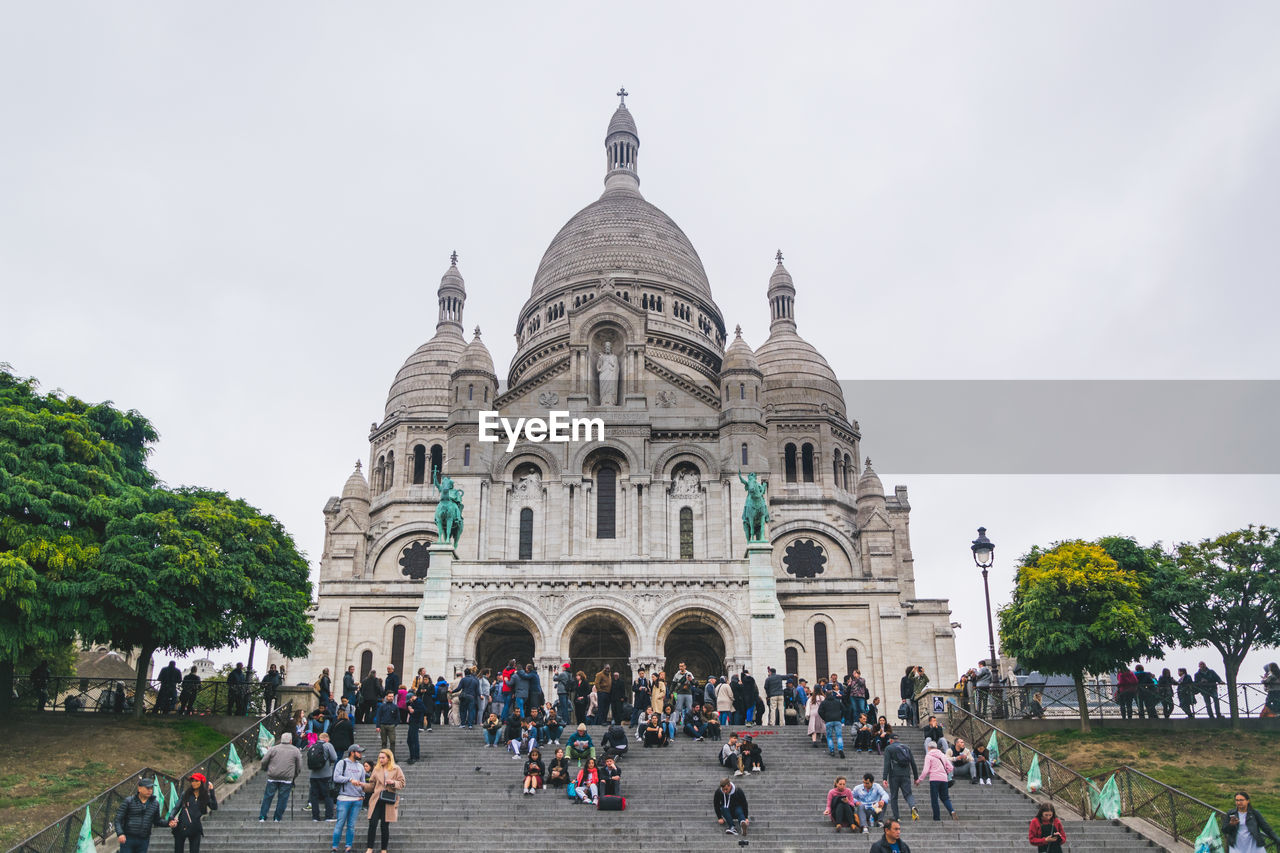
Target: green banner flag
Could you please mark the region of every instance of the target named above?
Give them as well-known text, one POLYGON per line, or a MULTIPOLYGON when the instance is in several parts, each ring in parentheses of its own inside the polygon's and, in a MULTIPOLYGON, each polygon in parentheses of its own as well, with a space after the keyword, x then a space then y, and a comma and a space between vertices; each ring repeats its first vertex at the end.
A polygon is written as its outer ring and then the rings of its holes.
POLYGON ((1035 754, 1027 772, 1026 787, 1028 793, 1033 794, 1039 791, 1042 785, 1041 773, 1039 763, 1039 755, 1035 754))
POLYGON ((75 853, 97 853, 93 838, 91 818, 89 808, 86 806, 85 814, 79 836, 75 853))
POLYGON ((1121 796, 1115 774, 1113 774, 1101 790, 1098 804, 1094 813, 1110 821, 1120 817, 1122 806, 1121 796))
POLYGON ((234 782, 238 780, 243 773, 243 766, 233 743, 229 748, 229 752, 226 764, 227 774, 225 779, 229 782, 234 782))
POLYGON ((168 788, 168 805, 171 812, 177 809, 179 797, 173 782, 170 780, 168 788))
POLYGON ((167 816, 165 798, 163 792, 163 781, 157 778, 155 782, 154 796, 158 805, 158 812, 162 818, 167 816))
POLYGON ((275 744, 275 739, 267 729, 260 723, 259 728, 257 746, 259 758, 265 757, 266 752, 275 744))
POLYGON ((1202 831, 1195 841, 1194 853, 1223 853, 1226 849, 1221 834, 1216 814, 1211 814, 1202 831))
POLYGON ((993 767, 999 765, 1000 761, 1000 753, 995 730, 993 730, 987 745, 990 763, 993 767))

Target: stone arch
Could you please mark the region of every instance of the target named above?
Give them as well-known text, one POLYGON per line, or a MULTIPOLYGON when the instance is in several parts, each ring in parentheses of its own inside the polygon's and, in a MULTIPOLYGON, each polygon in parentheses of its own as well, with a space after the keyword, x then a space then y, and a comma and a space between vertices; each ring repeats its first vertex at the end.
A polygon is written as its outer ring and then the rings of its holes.
POLYGON ((557 651, 563 659, 568 660, 569 646, 571 634, 582 621, 594 614, 605 614, 617 620, 628 637, 633 657, 640 654, 647 638, 640 632, 644 621, 640 615, 626 599, 616 595, 591 596, 583 600, 573 607, 566 610, 557 620, 549 636, 558 638, 559 647, 557 651))
MULTIPOLYGON (((658 659, 674 668, 678 661, 665 661, 667 643, 675 630, 687 622, 699 622, 707 625, 718 633, 723 643, 723 660, 719 661, 720 667, 714 674, 721 674, 730 661, 739 661, 745 658, 747 651, 742 638, 734 624, 722 616, 725 602, 700 597, 675 601, 654 616, 653 623, 656 627, 654 634, 654 646, 658 659)), ((700 679, 712 673, 694 671, 700 679)))
POLYGON ((406 671, 410 669, 413 661, 413 649, 414 627, 410 619, 402 615, 396 615, 389 618, 386 622, 383 629, 383 641, 382 648, 386 650, 386 659, 381 666, 381 671, 385 672, 386 664, 395 664, 397 673, 401 676, 402 680, 409 681, 406 677, 406 671), (403 628, 402 644, 399 650, 399 661, 396 660, 395 631, 397 627, 403 628))
POLYGON ((482 638, 488 630, 507 626, 516 626, 529 634, 532 642, 530 661, 547 652, 549 628, 543 615, 530 607, 526 601, 513 598, 502 598, 481 602, 473 608, 472 615, 464 616, 455 635, 462 638, 462 648, 451 650, 450 658, 482 666, 490 665, 478 659, 482 638))
MULTIPOLYGON (((630 315, 608 308, 602 310, 597 309, 586 321, 572 330, 569 342, 571 346, 589 346, 598 333, 607 327, 622 334, 624 347, 627 341, 638 340, 640 332, 635 324, 636 318, 642 314, 641 309, 628 305, 631 311, 630 315)), ((624 304, 619 301, 616 307, 623 308, 624 304)))
POLYGON ((692 444, 683 444, 668 448, 658 456, 651 468, 651 474, 655 480, 669 480, 674 467, 681 461, 686 461, 681 457, 690 457, 700 470, 704 482, 718 480, 721 475, 720 465, 711 455, 700 446, 692 444))
POLYGON ((495 479, 509 482, 516 467, 526 461, 532 461, 544 470, 544 482, 561 477, 561 467, 556 455, 542 446, 528 442, 522 442, 520 449, 505 453, 498 457, 492 467, 491 472, 495 479))
POLYGON ((371 666, 373 671, 379 671, 379 665, 385 668, 385 663, 381 663, 380 655, 382 648, 378 643, 371 640, 361 640, 351 650, 350 660, 357 665, 356 677, 359 682, 368 673, 362 672, 361 661, 362 655, 366 652, 371 653, 371 666))
POLYGON ((805 518, 785 522, 770 529, 770 539, 776 550, 781 553, 780 545, 782 540, 792 534, 809 532, 820 534, 838 548, 848 565, 857 573, 856 567, 860 566, 856 548, 845 532, 830 523, 813 518, 805 518))
POLYGON ((607 438, 603 441, 591 442, 580 442, 566 470, 590 479, 593 475, 591 469, 602 456, 611 455, 616 457, 615 461, 620 462, 620 476, 624 478, 643 470, 635 451, 625 443, 614 439, 607 438))
POLYGON ((412 538, 423 538, 434 543, 437 539, 435 525, 420 521, 416 521, 401 525, 379 536, 368 550, 371 557, 369 562, 370 570, 369 575, 380 580, 404 579, 398 562, 400 549, 412 538))

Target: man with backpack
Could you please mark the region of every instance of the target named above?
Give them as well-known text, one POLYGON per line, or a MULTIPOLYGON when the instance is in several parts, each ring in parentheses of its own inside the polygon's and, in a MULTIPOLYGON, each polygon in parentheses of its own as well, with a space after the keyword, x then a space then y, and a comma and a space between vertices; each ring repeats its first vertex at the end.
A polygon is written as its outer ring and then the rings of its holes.
POLYGON ((838 749, 840 758, 845 758, 843 746, 843 723, 844 713, 843 704, 836 691, 829 689, 818 707, 818 715, 825 725, 826 737, 829 754, 834 757, 838 749))
POLYGON ((259 822, 265 822, 273 799, 277 797, 274 818, 275 823, 281 821, 297 778, 304 771, 304 760, 302 751, 292 745, 292 733, 286 732, 280 735, 280 742, 268 749, 261 761, 261 767, 267 779, 260 811, 259 822))
POLYGON ((884 752, 883 785, 889 793, 894 819, 899 818, 898 791, 901 790, 911 810, 911 820, 918 820, 918 813, 911 788, 919 774, 913 754, 908 746, 900 741, 896 733, 891 733, 884 752))
POLYGON ((335 820, 332 786, 333 769, 338 759, 337 753, 331 743, 329 732, 323 732, 318 737, 317 741, 305 749, 306 765, 310 773, 309 803, 313 821, 317 822, 335 820), (321 805, 324 810, 324 818, 320 816, 321 805))

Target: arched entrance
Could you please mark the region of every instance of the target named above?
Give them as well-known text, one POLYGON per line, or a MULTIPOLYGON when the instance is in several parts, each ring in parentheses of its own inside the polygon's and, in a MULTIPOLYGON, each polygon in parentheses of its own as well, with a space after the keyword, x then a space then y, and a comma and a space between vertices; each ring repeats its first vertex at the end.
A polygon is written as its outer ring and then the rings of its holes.
POLYGON ((488 668, 494 673, 500 672, 513 657, 521 666, 534 660, 535 654, 535 642, 532 634, 522 618, 510 612, 498 612, 488 618, 476 641, 475 662, 481 670, 488 668))
POLYGON ((705 681, 709 676, 725 674, 726 647, 724 639, 719 630, 708 620, 695 612, 680 617, 667 634, 664 646, 664 670, 669 681, 677 669, 680 662, 685 662, 689 671, 693 672, 700 681, 705 681))
POLYGON ((631 644, 627 631, 618 618, 607 613, 592 613, 583 618, 574 626, 569 645, 569 659, 574 672, 582 670, 591 681, 606 663, 615 671, 622 674, 625 694, 629 694, 632 677, 630 664, 631 644))

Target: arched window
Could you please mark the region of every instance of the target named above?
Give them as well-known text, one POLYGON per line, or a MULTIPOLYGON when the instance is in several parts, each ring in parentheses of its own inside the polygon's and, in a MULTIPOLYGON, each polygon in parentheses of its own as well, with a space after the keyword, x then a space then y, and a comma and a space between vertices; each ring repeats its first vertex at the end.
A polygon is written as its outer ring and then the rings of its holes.
POLYGON ((604 463, 596 471, 597 526, 596 537, 600 539, 616 539, 616 523, 615 516, 616 510, 617 470, 612 463, 604 463))
POLYGON ((395 668, 397 673, 400 673, 403 677, 404 669, 404 662, 406 631, 404 624, 398 624, 393 627, 392 636, 391 663, 395 668))
POLYGON ((359 670, 361 680, 371 672, 373 668, 373 654, 371 650, 366 650, 362 652, 359 670))
POLYGON ((430 451, 431 471, 427 473, 433 481, 437 474, 443 474, 443 447, 438 444, 432 446, 430 451))
POLYGON ((473 401, 473 396, 474 388, 473 384, 468 384, 468 401, 473 401))
POLYGON ((463 467, 470 467, 471 455, 471 448, 469 444, 465 444, 464 446, 464 450, 463 467))
POLYGON ((844 485, 846 490, 851 491, 855 488, 856 483, 856 479, 851 458, 849 454, 844 454, 844 485))
POLYGON ((745 442, 741 446, 741 464, 745 465, 748 464, 748 446, 745 442))
POLYGON ((394 462, 394 451, 388 451, 386 458, 387 458, 384 485, 384 489, 389 489, 393 487, 395 483, 394 478, 395 463, 394 462))
POLYGON ((858 653, 856 648, 850 647, 846 651, 846 670, 847 674, 851 674, 855 671, 859 669, 858 660, 858 653))
POLYGON ((793 443, 788 443, 784 449, 784 458, 785 482, 796 482, 797 476, 797 470, 796 447, 793 443))
POLYGON ((415 445, 413 452, 413 466, 412 483, 419 486, 425 482, 426 472, 426 448, 422 445, 415 445))
POLYGON ((827 631, 825 623, 819 622, 814 625, 814 642, 817 676, 820 678, 830 674, 828 655, 827 631))
POLYGON ((694 555, 693 528, 693 510, 689 507, 683 507, 679 514, 679 527, 680 559, 693 559, 694 555))
POLYGON ((802 478, 804 482, 814 482, 814 449, 811 443, 805 443, 801 449, 801 460, 802 478))
POLYGON ((841 474, 841 463, 838 454, 833 461, 833 487, 840 487, 842 481, 841 474))
POLYGON ((745 400, 745 383, 739 383, 740 397, 741 400, 745 400))
POLYGON ((798 660, 798 649, 795 647, 787 647, 784 653, 786 675, 796 675, 799 669, 798 660))
POLYGON ((531 508, 521 508, 519 523, 519 543, 518 560, 531 560, 533 551, 533 526, 534 514, 531 508))
POLYGON ((386 461, 385 455, 380 456, 374 470, 374 477, 373 492, 380 493, 384 488, 384 477, 386 461))

